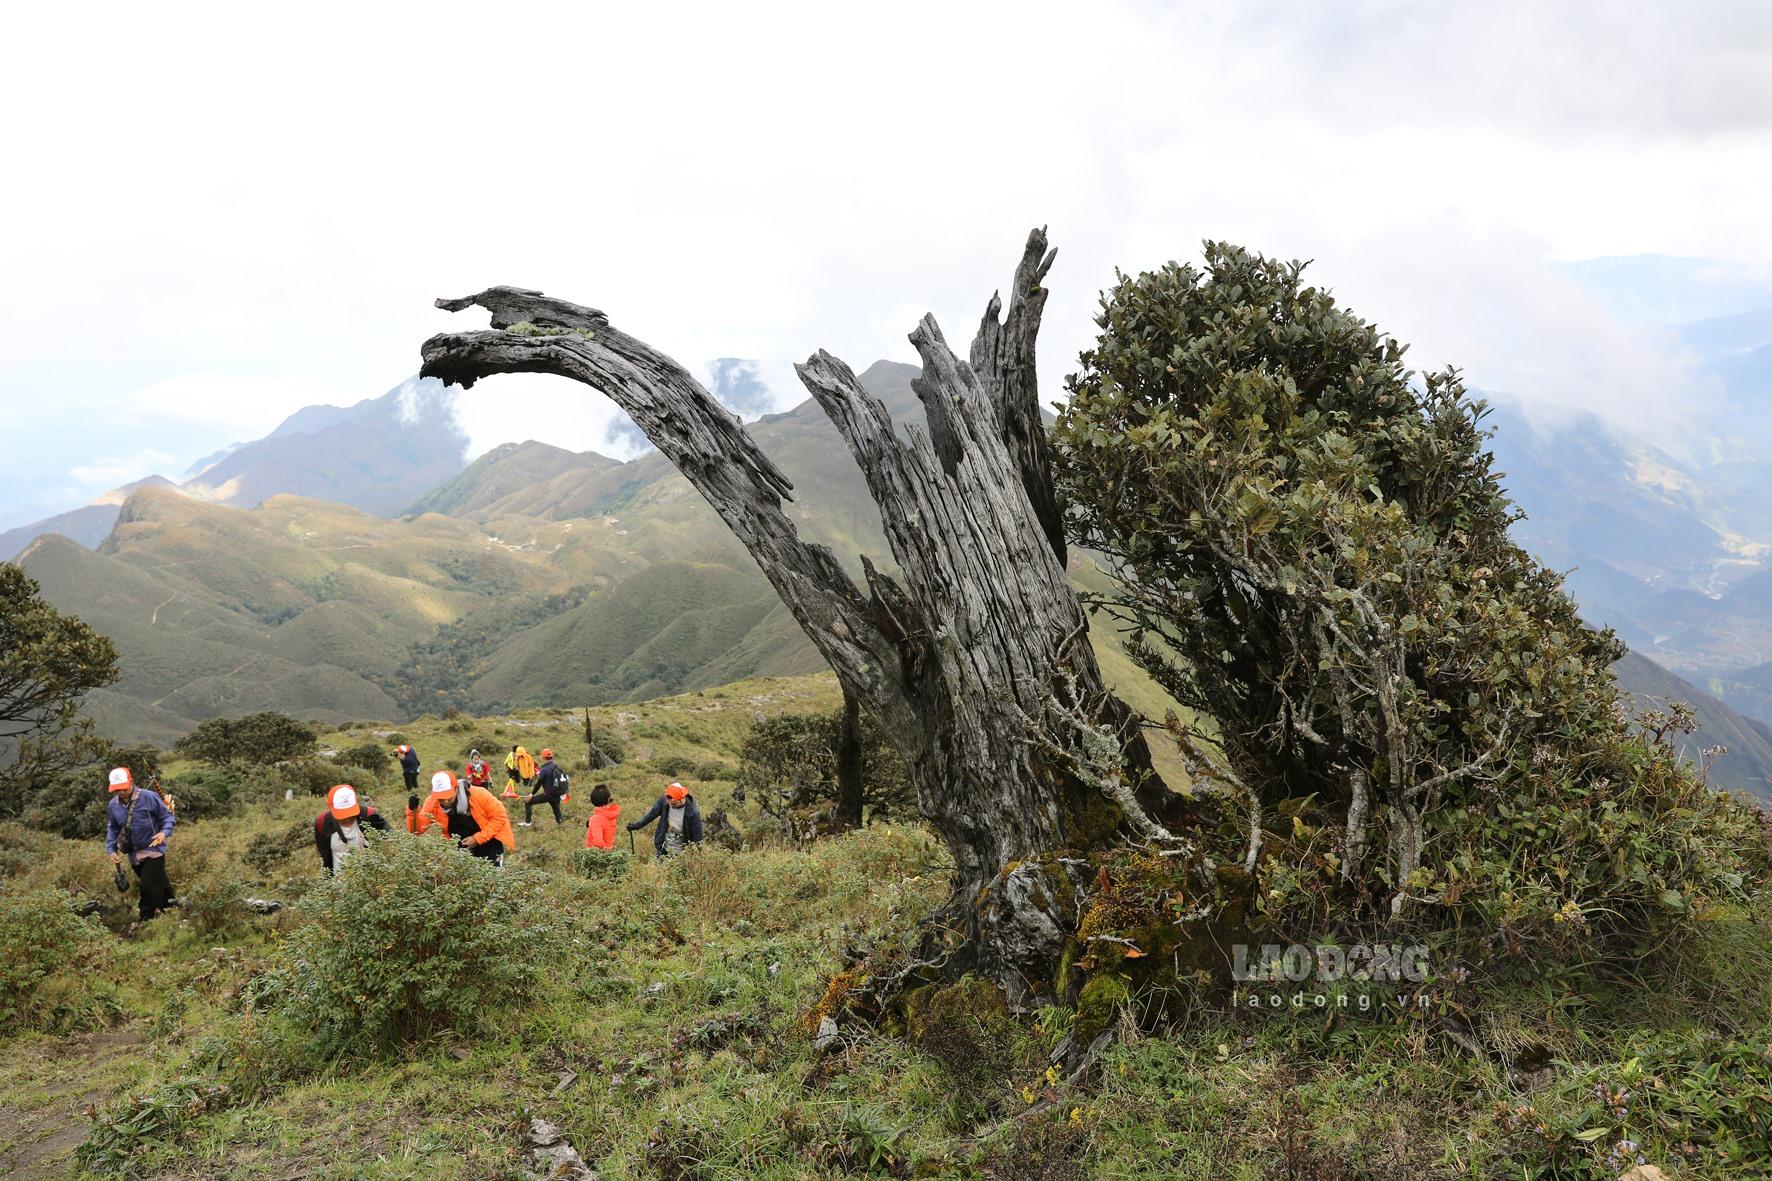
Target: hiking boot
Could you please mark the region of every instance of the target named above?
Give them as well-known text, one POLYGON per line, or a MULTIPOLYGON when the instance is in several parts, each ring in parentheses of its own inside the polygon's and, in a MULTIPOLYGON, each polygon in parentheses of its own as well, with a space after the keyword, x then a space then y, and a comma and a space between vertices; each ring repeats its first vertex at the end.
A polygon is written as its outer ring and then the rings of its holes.
POLYGON ((530 828, 534 825, 528 821, 518 822, 518 827, 525 828, 530 828))

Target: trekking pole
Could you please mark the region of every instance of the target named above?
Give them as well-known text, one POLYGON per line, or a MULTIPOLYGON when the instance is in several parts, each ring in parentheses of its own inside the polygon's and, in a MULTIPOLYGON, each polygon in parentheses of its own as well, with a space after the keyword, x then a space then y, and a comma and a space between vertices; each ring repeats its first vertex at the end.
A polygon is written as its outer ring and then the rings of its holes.
POLYGON ((633 830, 629 828, 628 833, 630 841, 630 850, 631 856, 637 856, 637 849, 633 830))

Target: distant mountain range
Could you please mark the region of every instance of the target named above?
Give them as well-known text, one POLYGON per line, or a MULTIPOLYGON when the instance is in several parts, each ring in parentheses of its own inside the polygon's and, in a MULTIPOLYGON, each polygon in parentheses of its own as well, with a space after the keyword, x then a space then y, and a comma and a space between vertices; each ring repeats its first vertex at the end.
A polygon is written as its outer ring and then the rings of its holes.
MULTIPOLYGON (((408 716, 454 706, 483 711, 518 704, 568 705, 637 698, 759 674, 809 672, 821 664, 747 554, 669 462, 647 450, 628 462, 533 441, 505 443, 464 464, 465 445, 443 388, 416 379, 352 407, 305 407, 265 437, 208 457, 179 484, 154 476, 73 511, 0 535, 0 558, 16 554, 53 600, 115 637, 124 653, 124 681, 92 698, 100 723, 115 734, 169 740, 204 718, 268 705, 323 718, 408 716)), ((1681 288, 1682 260, 1601 260, 1591 265, 1619 305, 1638 317, 1708 313, 1673 327, 1712 377, 1716 394, 1683 430, 1646 439, 1594 415, 1542 416, 1504 395, 1493 396, 1494 450, 1507 487, 1526 513, 1517 535, 1548 564, 1564 570, 1588 620, 1616 628, 1635 652, 1618 667, 1621 685, 1641 698, 1680 698, 1696 705, 1704 728, 1693 744, 1729 746, 1712 779, 1772 797, 1772 461, 1772 289, 1739 282, 1721 295, 1698 281, 1681 288)), ((748 427, 797 485, 790 511, 802 531, 852 563, 858 553, 887 554, 879 519, 856 467, 821 411, 807 401, 748 427)), ((746 419, 781 401, 757 363, 724 357, 704 368, 713 393, 746 419)), ((921 415, 909 366, 879 361, 862 379, 900 421, 921 415)), ((1110 639, 1097 638, 1104 660, 1130 696, 1152 694, 1110 639)), ((632 454, 631 423, 610 436, 632 454)))
MULTIPOLYGON (((396 718, 456 705, 482 710, 519 703, 569 705, 648 696, 763 673, 802 673, 823 667, 745 551, 682 477, 656 453, 626 463, 533 442, 499 447, 403 505, 410 513, 391 519, 330 501, 275 494, 248 510, 194 497, 160 483, 131 492, 96 550, 56 534, 39 537, 18 558, 52 600, 116 639, 124 655, 122 682, 91 697, 91 709, 107 732, 165 741, 208 717, 273 706, 315 718, 396 718)), ((798 485, 796 517, 805 533, 853 558, 863 546, 884 553, 882 531, 857 469, 821 412, 809 402, 750 428, 798 485)), ((919 405, 909 387, 913 367, 880 363, 862 378, 900 415, 919 405)), ((284 435, 284 441, 363 429, 363 416, 284 435)), ((237 449, 224 463, 268 450, 275 437, 237 449)))
POLYGON ((440 383, 413 378, 383 395, 349 407, 311 406, 297 411, 261 440, 235 445, 198 462, 180 485, 157 475, 105 494, 87 506, 0 533, 0 560, 12 560, 37 537, 55 533, 93 549, 108 536, 128 495, 143 487, 176 488, 195 499, 249 509, 276 495, 297 495, 326 500, 389 516, 463 470, 467 440, 455 423, 449 394, 440 383))

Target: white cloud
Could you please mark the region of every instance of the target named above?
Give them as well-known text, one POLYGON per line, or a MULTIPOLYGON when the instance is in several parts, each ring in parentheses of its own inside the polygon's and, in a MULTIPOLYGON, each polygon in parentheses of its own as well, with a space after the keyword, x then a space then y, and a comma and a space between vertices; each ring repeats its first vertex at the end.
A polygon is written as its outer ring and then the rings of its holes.
MULTIPOLYGON (((1049 396, 1091 336, 1095 296, 1114 274, 1196 254, 1201 237, 1229 237, 1272 254, 1318 258, 1317 276, 1415 345, 1418 362, 1462 361, 1474 381, 1631 415, 1683 381, 1679 356, 1612 328, 1582 293, 1553 279, 1556 260, 1649 251, 1771 263, 1772 9, 1746 1, 1679 7, 1591 0, 1450 5, 1381 0, 1342 3, 941 5, 908 1, 889 10, 807 4, 615 8, 538 1, 509 21, 462 3, 308 6, 299 22, 233 5, 26 7, 7 26, 19 53, 0 77, 0 103, 23 111, 56 94, 56 118, 13 121, 0 219, 31 231, 0 236, 0 427, 40 443, 43 456, 152 446, 187 458, 263 432, 297 405, 373 397, 415 369, 422 339, 464 325, 430 303, 497 283, 520 283, 605 308, 617 324, 691 365, 720 355, 792 362, 824 346, 861 368, 880 356, 913 359, 904 334, 931 309, 957 345, 968 339, 989 291, 1006 283, 1026 227, 1047 222, 1058 250, 1041 358, 1049 396)), ((614 408, 577 387, 506 376, 469 393, 459 411, 476 448, 535 436, 576 448, 600 447, 614 408)), ((31 457, 7 496, 38 488, 56 461, 31 457)))
POLYGON ((145 448, 131 455, 102 457, 70 469, 67 474, 78 484, 83 492, 108 491, 122 485, 168 469, 176 463, 175 457, 159 450, 145 448))
POLYGON ((368 395, 338 385, 297 376, 208 372, 192 372, 158 381, 122 397, 119 409, 131 422, 143 427, 204 427, 207 433, 229 435, 229 441, 248 441, 267 433, 297 409, 314 404, 351 405, 368 395))

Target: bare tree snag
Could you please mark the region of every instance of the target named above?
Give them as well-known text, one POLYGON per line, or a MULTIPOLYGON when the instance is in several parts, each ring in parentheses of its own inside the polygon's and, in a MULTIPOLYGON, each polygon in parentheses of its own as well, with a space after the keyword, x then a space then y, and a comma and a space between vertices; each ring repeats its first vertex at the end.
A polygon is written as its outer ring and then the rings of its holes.
POLYGON ((859 702, 845 688, 839 728, 836 758, 837 798, 834 813, 839 829, 858 829, 863 821, 865 787, 863 769, 863 745, 859 702))
POLYGON ((437 305, 455 312, 476 304, 491 312, 492 330, 436 336, 423 345, 423 374, 466 387, 489 374, 545 371, 586 383, 610 396, 698 489, 749 550, 852 698, 874 717, 904 758, 924 817, 944 839, 956 864, 955 894, 930 925, 930 948, 948 974, 976 970, 1000 983, 1013 1001, 1053 990, 1058 964, 1078 922, 1078 899, 1091 886, 1088 851, 1164 833, 1160 818, 1173 799, 1153 773, 1131 713, 1105 690, 1089 640, 1087 619, 1065 575, 1065 545, 1038 406, 1034 350, 1051 256, 1043 229, 1031 232, 1007 304, 993 296, 967 363, 953 354, 933 319, 926 317, 910 336, 924 363, 916 388, 928 423, 902 434, 845 363, 821 350, 797 370, 860 464, 880 512, 899 577, 886 576, 864 557, 866 589, 858 588, 827 549, 802 541, 782 507, 791 485, 729 414, 672 359, 612 326, 604 313, 519 288, 501 287, 437 305), (1105 778, 1099 771, 1104 734, 1123 763, 1105 778))

